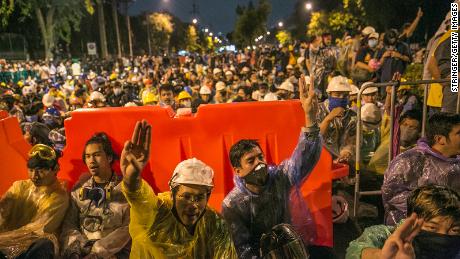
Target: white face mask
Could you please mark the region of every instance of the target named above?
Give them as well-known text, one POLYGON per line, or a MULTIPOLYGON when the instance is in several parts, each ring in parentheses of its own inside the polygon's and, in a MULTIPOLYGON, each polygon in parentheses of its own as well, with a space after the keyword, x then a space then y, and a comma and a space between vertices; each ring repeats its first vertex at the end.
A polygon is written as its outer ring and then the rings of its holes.
POLYGON ((185 108, 191 108, 191 101, 190 100, 186 100, 182 102, 182 106, 185 108))
POLYGON ((368 42, 369 47, 372 48, 376 47, 378 43, 379 42, 375 39, 369 39, 368 42))

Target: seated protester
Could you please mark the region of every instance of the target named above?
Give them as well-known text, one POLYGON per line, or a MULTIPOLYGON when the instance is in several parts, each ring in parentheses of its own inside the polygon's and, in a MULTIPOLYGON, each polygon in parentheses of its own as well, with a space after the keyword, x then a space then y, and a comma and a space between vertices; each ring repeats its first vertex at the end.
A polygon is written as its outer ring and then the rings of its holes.
POLYGON ((26 122, 21 125, 23 130, 24 138, 28 143, 32 145, 41 144, 52 146, 52 143, 49 138, 49 134, 50 130, 46 125, 38 122, 36 122, 30 123, 26 122))
MULTIPOLYGON (((422 122, 422 113, 418 110, 409 110, 400 117, 399 122, 399 130, 400 134, 399 138, 400 152, 402 153, 414 147, 419 139, 421 130, 422 122)), ((376 173, 382 176, 382 183, 383 181, 383 175, 388 166, 389 142, 389 138, 386 138, 386 140, 382 141, 372 157, 367 167, 368 171, 376 173)))
MULTIPOLYGON (((378 101, 378 91, 379 91, 377 87, 367 87, 362 93, 362 102, 363 104, 368 103, 373 103, 377 105, 382 111, 383 112, 384 105, 378 101)), ((372 82, 366 82, 360 87, 363 87, 367 85, 372 84, 372 82)))
POLYGON ((150 156, 151 136, 151 126, 144 122, 138 122, 133 133, 132 140, 126 142, 120 160, 123 177, 122 190, 130 205, 131 217, 129 228, 133 240, 130 258, 238 258, 225 221, 212 209, 207 205, 213 186, 213 170, 208 166, 195 158, 185 160, 178 164, 169 182, 171 192, 167 192, 156 195, 147 182, 143 180, 140 175, 150 156))
POLYGON ((290 158, 282 162, 279 166, 268 167, 264 156, 258 143, 253 140, 241 140, 232 146, 230 152, 230 159, 235 175, 235 187, 226 197, 223 202, 222 209, 223 216, 230 226, 233 239, 239 258, 248 258, 259 257, 260 240, 263 234, 268 234, 274 226, 284 223, 292 224, 297 232, 301 233, 305 244, 309 244, 314 239, 315 227, 303 198, 296 191, 307 178, 318 161, 322 147, 318 127, 314 120, 317 110, 317 101, 313 86, 308 89, 303 79, 300 82, 300 93, 302 106, 305 114, 305 126, 301 132, 297 146, 290 158))
POLYGON ((365 39, 367 41, 365 45, 361 46, 357 52, 355 60, 355 65, 352 71, 351 75, 354 82, 359 85, 364 82, 370 81, 374 81, 378 78, 376 73, 380 65, 379 61, 381 61, 382 51, 378 49, 378 44, 379 34, 374 31, 368 35, 365 39))
POLYGON ((163 107, 168 106, 172 108, 174 110, 176 110, 176 105, 174 99, 174 94, 173 90, 174 90, 173 86, 169 84, 164 84, 160 86, 159 90, 160 100, 159 105, 163 107))
POLYGON ((24 180, 16 181, 3 196, 0 201, 0 257, 13 258, 54 258, 57 254, 59 250, 56 234, 61 223, 64 217, 69 204, 69 200, 68 195, 63 184, 60 183, 56 176, 59 170, 58 159, 58 153, 48 146, 40 144, 37 144, 30 150, 27 164, 29 176, 29 180, 24 180))
POLYGON ((202 104, 206 104, 210 103, 211 97, 211 90, 206 86, 201 86, 199 93, 199 97, 192 102, 192 112, 195 113, 197 112, 198 107, 202 104))
POLYGON ((381 111, 377 105, 373 103, 365 103, 361 109, 362 131, 361 154, 362 161, 366 166, 374 154, 375 150, 376 150, 380 143, 380 125, 382 118, 381 111))
POLYGON ((408 44, 407 44, 398 40, 399 32, 395 29, 390 29, 385 32, 383 40, 384 46, 382 50, 383 54, 381 58, 381 69, 380 82, 386 82, 390 81, 395 73, 403 74, 407 66, 411 61, 411 53, 408 44))
POLYGON ((71 205, 64 219, 61 236, 62 247, 61 252, 64 258, 82 258, 86 256, 90 257, 107 258, 114 256, 118 258, 128 258, 130 246, 129 242, 130 238, 128 230, 129 218, 129 207, 121 191, 120 183, 121 179, 112 169, 112 165, 116 157, 111 145, 110 141, 105 133, 97 133, 87 141, 82 157, 88 169, 90 174, 83 174, 73 188, 71 195, 71 205))
POLYGON ((382 187, 382 196, 385 208, 385 223, 388 225, 394 225, 407 216, 406 200, 412 190, 420 186, 431 184, 435 184, 447 186, 457 191, 460 191, 460 158, 457 157, 460 155, 460 115, 444 113, 439 113, 431 116, 428 122, 426 133, 427 138, 418 141, 417 146, 399 155, 390 163, 389 167, 385 173, 384 180, 382 187))
POLYGON ((278 93, 277 91, 278 99, 279 100, 289 100, 293 98, 294 92, 294 86, 289 80, 285 80, 278 88, 278 93))
POLYGON ((227 87, 223 81, 220 81, 216 83, 216 94, 214 97, 214 103, 225 103, 229 102, 230 98, 230 94, 227 87))
POLYGON ((407 202, 408 218, 400 220, 398 226, 392 226, 378 225, 366 228, 361 236, 357 239, 351 242, 347 251, 346 259, 387 258, 418 258, 429 259, 433 258, 448 259, 453 259, 460 258, 460 195, 456 192, 444 186, 430 185, 417 188, 413 191, 408 198, 407 202))
POLYGON ((351 91, 347 78, 340 76, 336 76, 331 79, 326 90, 328 94, 328 99, 319 104, 319 109, 316 120, 320 125, 320 132, 324 140, 326 148, 341 162, 348 163, 354 156, 355 144, 356 140, 355 136, 356 132, 356 113, 348 107, 348 95, 351 91))

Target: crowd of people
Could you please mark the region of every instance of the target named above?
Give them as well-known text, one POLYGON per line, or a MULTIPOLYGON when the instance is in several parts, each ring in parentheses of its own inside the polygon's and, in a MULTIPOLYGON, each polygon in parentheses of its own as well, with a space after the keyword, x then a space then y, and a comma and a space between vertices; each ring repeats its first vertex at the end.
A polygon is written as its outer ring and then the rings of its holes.
MULTIPOLYGON (((403 81, 405 69, 413 62, 425 63, 430 79, 448 78, 450 70, 446 49, 450 48, 449 23, 443 23, 425 51, 430 54, 420 59, 421 51, 413 55, 407 43, 422 14, 419 9, 416 19, 401 30, 390 29, 381 35, 369 26, 334 43, 330 33, 318 35, 305 42, 284 46, 263 45, 234 52, 177 55, 143 56, 112 61, 84 60, 52 60, 40 62, 0 62, 0 108, 19 120, 25 138, 32 146, 27 163, 29 179, 15 182, 0 201, 0 256, 15 258, 145 258, 304 258, 315 254, 315 225, 305 203, 298 190, 316 165, 324 145, 336 162, 347 163, 354 169, 357 148, 361 151, 363 189, 382 190, 381 198, 364 200, 377 209, 377 217, 383 225, 368 227, 360 237, 351 242, 346 253, 346 258, 455 258, 460 256, 460 150, 460 115, 448 112, 455 111, 454 95, 441 85, 430 88, 431 115, 426 128, 426 136, 422 138, 422 101, 413 86, 397 86, 394 125, 390 125, 391 87, 379 88, 368 85, 376 82, 403 81), (259 144, 252 140, 240 140, 231 147, 229 155, 235 178, 235 186, 223 201, 221 215, 206 205, 214 187, 213 169, 196 158, 179 162, 169 182, 170 192, 156 194, 140 175, 150 155, 151 127, 145 120, 136 124, 132 138, 126 142, 119 157, 114 151, 106 133, 97 133, 86 142, 82 157, 88 169, 69 194, 57 178, 60 157, 66 142, 63 122, 77 109, 112 107, 159 106, 170 110, 175 117, 191 116, 199 111, 199 106, 225 103, 288 100, 299 98, 306 118, 297 145, 290 158, 276 166, 269 166, 259 144), (363 124, 361 147, 356 146, 357 111, 363 124), (120 160, 121 177, 111 170, 114 160, 120 160), (394 147, 394 157, 388 162, 390 144, 394 147), (358 92, 364 87, 361 100, 357 100, 358 92)), ((339 195, 333 197, 333 222, 339 224, 351 221, 346 211, 350 199, 339 195)), ((345 191, 354 183, 345 177, 338 181, 345 191)))

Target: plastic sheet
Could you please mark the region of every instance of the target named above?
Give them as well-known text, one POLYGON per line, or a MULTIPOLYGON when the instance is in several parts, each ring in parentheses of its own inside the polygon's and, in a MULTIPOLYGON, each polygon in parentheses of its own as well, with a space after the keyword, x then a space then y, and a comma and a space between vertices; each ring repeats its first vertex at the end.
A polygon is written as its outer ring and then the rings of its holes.
POLYGON ((256 195, 250 192, 246 187, 242 179, 236 176, 234 178, 236 187, 227 195, 223 203, 222 214, 230 226, 236 249, 240 258, 249 258, 259 255, 259 244, 262 234, 270 232, 273 226, 283 223, 291 224, 300 235, 306 244, 313 242, 315 238, 316 228, 310 212, 301 194, 300 188, 303 182, 306 180, 318 161, 321 153, 322 145, 321 137, 316 133, 311 134, 301 132, 297 146, 290 158, 284 161, 278 167, 269 167, 269 178, 264 190, 261 194, 256 195))
POLYGON ((59 227, 63 219, 69 204, 68 194, 62 184, 58 182, 50 186, 45 186, 37 187, 29 180, 22 180, 14 183, 0 200, 0 251, 5 254, 8 258, 14 258, 26 250, 35 241, 40 238, 49 238, 54 244, 56 255, 59 247, 55 234, 59 227))
POLYGON ((206 207, 205 213, 199 220, 196 225, 194 235, 189 234, 186 228, 174 215, 172 211, 173 203, 170 192, 160 193, 157 197, 147 182, 143 180, 140 189, 135 192, 129 192, 123 183, 122 189, 131 207, 131 221, 129 227, 130 234, 133 239, 130 258, 214 258, 218 259, 223 258, 237 258, 236 252, 232 242, 228 228, 224 220, 211 207, 206 207))
POLYGON ((395 230, 396 226, 377 225, 366 228, 360 237, 350 243, 347 249, 346 254, 346 259, 361 259, 362 251, 367 248, 375 248, 379 249, 383 248, 385 242, 388 238, 395 230))
POLYGON ((385 208, 385 223, 388 225, 394 225, 401 220, 406 218, 407 210, 407 199, 411 191, 420 186, 431 184, 436 184, 450 187, 458 192, 460 191, 460 156, 453 158, 446 158, 429 147, 425 140, 421 138, 418 142, 416 147, 401 154, 392 161, 388 169, 385 173, 384 182, 382 188, 382 195, 385 208))

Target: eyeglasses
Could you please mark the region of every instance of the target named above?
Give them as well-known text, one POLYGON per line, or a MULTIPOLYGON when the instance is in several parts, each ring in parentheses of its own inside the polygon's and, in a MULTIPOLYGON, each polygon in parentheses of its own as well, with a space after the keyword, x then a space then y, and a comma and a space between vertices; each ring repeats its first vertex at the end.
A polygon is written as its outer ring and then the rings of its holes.
POLYGON ((189 203, 200 203, 206 200, 207 198, 207 194, 192 195, 185 193, 187 194, 181 195, 177 195, 178 199, 178 200, 189 203))
POLYGON ((50 147, 46 145, 40 144, 36 144, 29 152, 29 158, 31 158, 38 155, 41 159, 48 160, 55 160, 56 158, 56 154, 54 150, 50 147))

